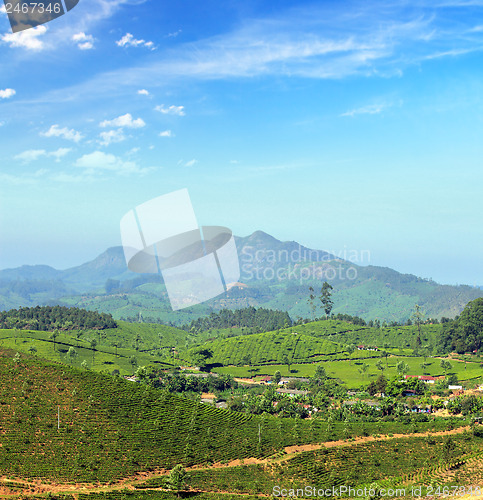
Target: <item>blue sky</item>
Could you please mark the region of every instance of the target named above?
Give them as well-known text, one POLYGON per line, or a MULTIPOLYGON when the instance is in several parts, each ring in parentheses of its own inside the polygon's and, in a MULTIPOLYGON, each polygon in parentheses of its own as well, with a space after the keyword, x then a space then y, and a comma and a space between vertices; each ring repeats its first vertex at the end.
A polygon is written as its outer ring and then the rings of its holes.
POLYGON ((309 247, 356 254, 369 251, 372 265, 383 265, 446 283, 483 284, 482 252, 483 122, 483 0, 311 2, 108 0, 83 0, 69 13, 45 25, 12 35, 5 13, 0 13, 0 209, 0 268, 43 263, 62 269, 89 260, 110 246, 120 244, 119 219, 133 207, 152 198, 182 188, 188 188, 200 224, 229 226, 235 234, 245 236, 259 228, 282 240, 295 240, 309 247))

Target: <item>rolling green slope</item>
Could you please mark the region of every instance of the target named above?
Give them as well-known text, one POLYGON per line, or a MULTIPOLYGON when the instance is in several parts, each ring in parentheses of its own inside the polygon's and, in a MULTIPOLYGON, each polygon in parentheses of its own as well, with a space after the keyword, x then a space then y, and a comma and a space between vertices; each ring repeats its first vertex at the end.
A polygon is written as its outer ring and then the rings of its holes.
POLYGON ((283 363, 286 356, 290 362, 317 360, 321 356, 343 352, 343 347, 333 342, 295 333, 283 332, 269 332, 236 337, 219 341, 214 341, 206 344, 213 352, 213 357, 210 362, 225 365, 251 364, 255 365, 275 363, 283 363))
MULTIPOLYGON (((332 341, 344 344, 367 345, 373 345, 382 348, 386 345, 393 348, 413 348, 417 346, 418 329, 416 325, 404 326, 381 327, 381 328, 357 325, 343 321, 331 320, 313 321, 303 325, 298 325, 283 331, 291 331, 320 338, 326 338, 332 341)), ((443 325, 439 324, 427 324, 421 325, 421 347, 428 346, 432 349, 436 346, 443 329, 443 325)))
MULTIPOLYGON (((252 457, 265 458, 287 446, 325 441, 342 437, 344 423, 335 423, 328 428, 325 422, 274 418, 267 416, 256 417, 221 409, 195 402, 155 389, 118 378, 89 371, 84 371, 23 356, 15 357, 11 351, 0 351, 0 468, 3 476, 36 478, 73 482, 113 481, 139 472, 171 468, 178 463, 188 466, 196 464, 208 464, 252 457)), ((353 424, 350 435, 357 436, 376 431, 378 423, 353 424)), ((406 425, 389 421, 386 426, 387 432, 411 432, 406 425)), ((437 421, 418 424, 421 430, 441 427, 437 421)))
POLYGON ((59 331, 54 343, 52 332, 6 329, 0 330, 0 345, 24 353, 34 353, 38 356, 47 359, 72 365, 80 368, 82 362, 86 361, 88 368, 98 371, 104 370, 108 371, 119 370, 121 374, 132 374, 136 367, 151 364, 168 367, 172 365, 174 354, 180 346, 184 348, 191 338, 190 334, 182 330, 170 326, 142 323, 129 323, 118 321, 118 328, 101 330, 73 331, 59 331), (67 354, 72 346, 78 354, 72 358, 67 354), (93 347, 93 339, 97 343, 93 347))

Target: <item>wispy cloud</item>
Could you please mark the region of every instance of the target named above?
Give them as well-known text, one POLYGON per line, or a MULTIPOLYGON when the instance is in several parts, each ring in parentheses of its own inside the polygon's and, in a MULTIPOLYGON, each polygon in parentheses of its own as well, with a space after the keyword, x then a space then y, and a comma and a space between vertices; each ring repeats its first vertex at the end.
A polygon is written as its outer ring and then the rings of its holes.
POLYGON ((159 133, 160 138, 161 137, 165 137, 170 138, 174 136, 174 135, 171 130, 166 130, 159 133))
POLYGON ((375 114, 379 114, 385 109, 392 106, 392 104, 381 103, 375 104, 368 105, 347 111, 339 116, 347 116, 352 117, 356 115, 365 114, 373 115, 375 114))
MULTIPOLYGON (((170 50, 160 52, 144 63, 98 74, 91 79, 67 89, 59 89, 44 99, 63 99, 74 94, 78 99, 100 95, 110 95, 113 91, 131 93, 137 88, 156 87, 170 80, 221 80, 272 76, 320 79, 340 79, 356 76, 377 78, 382 77, 399 76, 410 66, 423 64, 432 58, 452 57, 483 50, 483 41, 479 32, 470 31, 477 23, 466 15, 455 20, 458 9, 452 8, 463 4, 457 1, 435 4, 428 1, 407 5, 395 0, 388 0, 382 9, 379 2, 352 4, 350 8, 337 8, 332 5, 303 6, 282 10, 275 16, 256 19, 247 19, 236 29, 216 36, 178 45, 170 50)), ((125 45, 146 43, 141 39, 137 40, 132 36, 117 41, 125 45)), ((483 6, 483 2, 470 4, 475 9, 483 6)), ((169 113, 169 108, 161 107, 157 111, 169 113)))
POLYGON ((70 148, 60 148, 56 150, 49 152, 43 149, 35 150, 27 150, 19 154, 14 156, 14 159, 20 161, 24 163, 29 163, 37 160, 43 157, 53 157, 57 163, 65 156, 72 151, 70 148))
POLYGON ((151 171, 153 169, 147 168, 141 168, 136 162, 130 161, 125 161, 118 157, 112 154, 108 154, 101 151, 97 151, 84 155, 75 161, 75 167, 83 169, 85 175, 90 176, 102 173, 109 172, 124 176, 133 175, 133 174, 142 175, 151 171))
POLYGON ((15 160, 21 161, 25 163, 30 163, 30 162, 38 160, 41 156, 46 156, 47 153, 46 150, 41 149, 43 150, 27 150, 15 156, 14 157, 15 160))
POLYGON ((131 33, 127 33, 119 40, 115 43, 120 47, 145 47, 153 50, 155 49, 153 41, 146 41, 142 39, 136 39, 131 33))
POLYGON ((188 161, 183 160, 179 160, 178 163, 179 166, 190 167, 191 167, 199 163, 197 159, 193 159, 188 161))
POLYGON ((150 94, 148 90, 144 89, 141 89, 137 91, 137 94, 140 95, 149 96, 150 94))
POLYGON ((45 177, 48 173, 48 169, 40 169, 34 172, 25 172, 18 174, 0 173, 0 182, 3 184, 23 186, 24 185, 33 185, 37 184, 40 178, 45 177))
POLYGON ((178 36, 182 31, 183 30, 179 29, 177 31, 170 33, 169 32, 166 36, 166 38, 174 38, 178 36))
POLYGON ((184 116, 185 116, 184 106, 178 106, 172 105, 168 107, 164 105, 159 105, 155 107, 155 111, 157 111, 163 114, 171 115, 184 116))
POLYGON ((67 127, 61 128, 57 124, 53 124, 49 130, 40 134, 41 136, 48 137, 58 137, 75 142, 77 143, 81 141, 83 137, 81 133, 72 129, 68 129, 67 127))

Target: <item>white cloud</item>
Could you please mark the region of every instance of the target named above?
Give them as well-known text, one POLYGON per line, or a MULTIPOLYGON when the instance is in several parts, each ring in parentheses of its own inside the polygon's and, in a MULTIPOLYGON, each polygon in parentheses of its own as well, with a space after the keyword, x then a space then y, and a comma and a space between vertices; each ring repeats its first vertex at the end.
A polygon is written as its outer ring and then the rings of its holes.
POLYGON ((123 141, 127 139, 123 132, 123 129, 118 129, 116 130, 112 130, 104 132, 101 132, 100 135, 101 141, 98 142, 102 145, 107 146, 108 146, 112 143, 118 143, 123 141))
POLYGON ((36 171, 31 173, 22 173, 19 175, 15 175, 4 173, 0 173, 0 181, 2 184, 21 185, 33 185, 37 183, 39 178, 45 176, 49 171, 45 169, 40 169, 36 171))
POLYGON ((13 157, 16 161, 17 160, 27 163, 38 160, 41 156, 46 156, 47 154, 46 150, 41 149, 43 150, 28 150, 21 153, 13 157))
POLYGON ((150 94, 148 90, 144 89, 141 89, 137 91, 137 94, 142 95, 149 96, 150 94))
POLYGON ((153 50, 155 49, 153 41, 146 41, 142 39, 135 39, 131 33, 126 33, 120 40, 116 41, 116 44, 121 47, 138 47, 142 46, 153 50))
POLYGON ((36 150, 27 150, 13 157, 16 160, 21 161, 24 163, 29 163, 37 160, 42 157, 51 157, 55 158, 56 163, 57 162, 72 150, 69 148, 60 148, 56 151, 48 152, 44 149, 36 150))
POLYGON ((72 149, 70 148, 59 148, 58 150, 48 153, 47 156, 54 157, 56 162, 59 162, 61 158, 62 158, 72 151, 72 149))
POLYGON ((147 124, 140 118, 134 119, 130 113, 126 114, 118 117, 112 120, 105 120, 100 123, 100 127, 106 128, 107 127, 115 127, 138 128, 142 128, 147 124))
POLYGON ((44 47, 44 42, 39 38, 47 33, 47 27, 43 26, 36 26, 38 27, 27 29, 27 30, 15 33, 7 33, 0 36, 0 40, 4 43, 6 43, 13 48, 22 48, 34 51, 41 51, 44 47))
POLYGON ((185 164, 184 162, 184 166, 189 167, 191 167, 197 164, 199 160, 193 159, 189 161, 188 160, 185 164))
POLYGON ((92 35, 87 35, 83 32, 79 32, 79 33, 74 34, 71 39, 74 43, 75 42, 80 50, 89 50, 94 48, 94 39, 92 35))
POLYGON ((372 115, 375 114, 379 114, 385 109, 391 106, 386 104, 373 104, 351 110, 344 113, 339 116, 348 116, 352 117, 356 115, 364 114, 368 114, 372 115))
POLYGON ((6 8, 4 4, 0 6, 0 14, 4 14, 7 15, 6 8))
POLYGON ((6 99, 10 98, 16 94, 16 92, 14 89, 8 88, 7 89, 1 90, 0 91, 0 99, 6 99))
POLYGON ((175 32, 169 33, 165 36, 168 38, 174 38, 178 36, 182 31, 183 30, 179 29, 175 32))
POLYGON ((163 114, 175 115, 180 116, 185 116, 184 106, 176 106, 172 105, 168 107, 166 107, 163 105, 159 105, 155 107, 155 111, 157 111, 163 114))
POLYGON ((83 137, 81 133, 73 129, 69 129, 66 127, 60 129, 58 124, 53 124, 47 132, 42 133, 39 135, 46 137, 59 137, 78 143, 83 137))
POLYGON ((147 168, 140 168, 134 161, 124 161, 120 158, 112 154, 108 154, 100 151, 96 151, 92 153, 84 155, 75 161, 75 167, 84 169, 85 175, 93 175, 108 171, 116 173, 125 176, 133 174, 144 175, 153 169, 147 168))
POLYGON ((169 138, 174 136, 174 135, 171 130, 166 130, 159 133, 160 138, 161 137, 167 137, 169 138))
POLYGON ((133 147, 132 149, 126 152, 127 157, 128 156, 131 156, 137 154, 140 150, 140 148, 138 147, 133 147))

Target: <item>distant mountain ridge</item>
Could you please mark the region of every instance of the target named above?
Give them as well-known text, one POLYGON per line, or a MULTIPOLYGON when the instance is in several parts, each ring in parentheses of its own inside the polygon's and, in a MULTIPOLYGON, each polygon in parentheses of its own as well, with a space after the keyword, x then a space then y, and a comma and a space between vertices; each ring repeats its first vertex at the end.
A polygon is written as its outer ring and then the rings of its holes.
POLYGON ((111 247, 91 261, 65 270, 58 270, 46 265, 26 266, 0 271, 0 310, 27 306, 57 303, 64 305, 72 305, 111 313, 118 318, 136 318, 140 315, 151 319, 181 323, 220 308, 238 308, 250 305, 285 310, 293 317, 308 317, 312 314, 308 304, 309 286, 313 286, 317 293, 324 280, 333 284, 334 313, 340 312, 372 319, 378 318, 390 321, 401 321, 410 317, 416 303, 423 306, 428 317, 452 317, 460 313, 468 302, 483 295, 483 290, 467 286, 454 286, 444 285, 412 275, 399 273, 393 269, 375 266, 361 266, 335 256, 326 251, 310 249, 294 241, 283 242, 262 231, 257 231, 247 237, 235 237, 241 269, 240 281, 248 287, 234 287, 224 294, 202 305, 177 313, 171 311, 162 279, 159 275, 133 273, 127 268, 122 247, 111 247))

